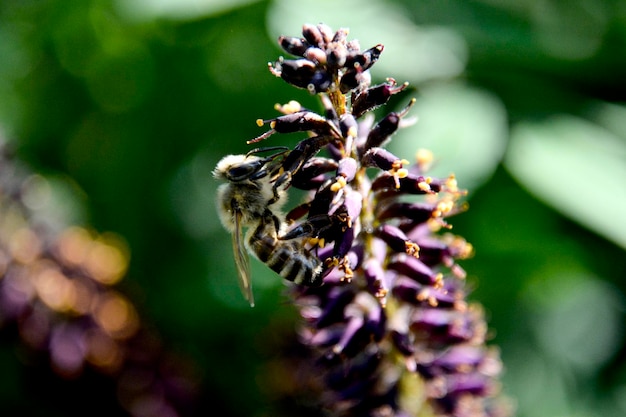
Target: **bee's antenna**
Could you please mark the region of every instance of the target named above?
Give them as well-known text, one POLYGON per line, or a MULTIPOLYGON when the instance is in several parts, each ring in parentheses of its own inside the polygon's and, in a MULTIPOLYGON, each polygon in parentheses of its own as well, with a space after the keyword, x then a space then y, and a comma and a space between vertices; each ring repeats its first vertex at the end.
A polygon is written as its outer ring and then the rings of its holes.
MULTIPOLYGON (((290 149, 286 146, 272 146, 274 147, 269 147, 255 148, 251 150, 246 153, 246 157, 254 154, 271 151, 279 150, 283 151, 278 154, 281 154, 286 152, 290 149)), ((272 157, 275 156, 274 154, 272 157)))

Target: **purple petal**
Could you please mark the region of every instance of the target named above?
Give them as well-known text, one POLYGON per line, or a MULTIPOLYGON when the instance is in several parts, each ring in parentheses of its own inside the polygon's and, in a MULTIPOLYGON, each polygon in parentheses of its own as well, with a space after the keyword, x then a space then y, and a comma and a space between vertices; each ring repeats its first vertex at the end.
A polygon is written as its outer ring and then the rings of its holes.
POLYGON ((441 276, 415 257, 404 254, 395 254, 388 265, 389 269, 396 271, 422 284, 429 285, 441 285, 441 276))

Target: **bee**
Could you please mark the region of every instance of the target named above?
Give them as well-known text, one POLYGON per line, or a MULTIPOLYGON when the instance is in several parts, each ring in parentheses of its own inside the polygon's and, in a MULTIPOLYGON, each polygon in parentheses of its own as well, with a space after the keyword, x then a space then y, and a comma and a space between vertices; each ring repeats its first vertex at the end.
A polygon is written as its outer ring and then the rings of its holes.
POLYGON ((286 149, 273 147, 254 150, 245 154, 225 156, 217 165, 213 173, 215 178, 227 181, 218 188, 217 197, 218 214, 223 225, 231 234, 235 263, 237 268, 240 288, 246 300, 253 306, 254 302, 251 284, 248 252, 286 279, 302 285, 316 286, 321 284, 322 261, 306 247, 306 242, 303 236, 293 238, 283 239, 285 222, 280 209, 286 200, 286 190, 290 184, 281 165, 286 153, 286 149), (280 152, 264 158, 257 155, 261 151, 284 149, 280 152), (243 229, 248 229, 244 238, 243 229))

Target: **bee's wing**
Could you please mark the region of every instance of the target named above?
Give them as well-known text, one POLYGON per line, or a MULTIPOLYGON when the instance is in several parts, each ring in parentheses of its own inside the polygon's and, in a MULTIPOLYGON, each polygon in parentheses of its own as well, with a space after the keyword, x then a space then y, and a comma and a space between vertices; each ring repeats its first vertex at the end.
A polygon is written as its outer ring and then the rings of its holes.
POLYGON ((232 237, 233 251, 238 272, 238 282, 244 298, 249 302, 251 306, 254 306, 254 299, 251 285, 249 259, 244 243, 244 238, 241 223, 241 213, 237 211, 235 213, 235 229, 233 232, 232 237))

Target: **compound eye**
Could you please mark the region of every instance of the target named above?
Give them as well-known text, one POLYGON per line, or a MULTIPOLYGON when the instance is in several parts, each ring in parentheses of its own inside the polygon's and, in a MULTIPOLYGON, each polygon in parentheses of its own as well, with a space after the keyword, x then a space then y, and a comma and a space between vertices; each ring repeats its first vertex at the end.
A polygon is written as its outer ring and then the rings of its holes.
POLYGON ((227 173, 228 178, 232 181, 239 181, 244 180, 249 178, 253 175, 261 168, 263 164, 258 161, 247 163, 230 168, 227 173))

